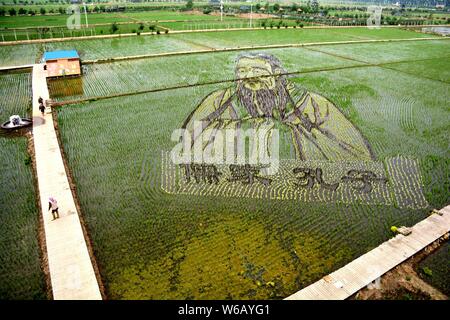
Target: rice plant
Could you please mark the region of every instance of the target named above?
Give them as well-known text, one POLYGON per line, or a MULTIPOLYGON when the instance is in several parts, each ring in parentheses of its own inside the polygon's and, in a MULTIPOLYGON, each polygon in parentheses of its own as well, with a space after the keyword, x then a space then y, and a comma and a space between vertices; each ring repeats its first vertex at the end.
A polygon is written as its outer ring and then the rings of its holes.
MULTIPOLYGON (((0 137, 1 161, 0 180, 0 231, 2 235, 0 242, 0 299, 47 299, 44 274, 41 268, 40 249, 38 242, 38 210, 36 204, 35 192, 31 170, 30 158, 27 151, 27 140, 23 137, 15 137, 2 133, 0 137)), ((1 104, 0 117, 5 122, 11 114, 17 114, 26 117, 29 111, 31 78, 29 74, 9 74, 0 76, 0 94, 3 98, 1 104)))

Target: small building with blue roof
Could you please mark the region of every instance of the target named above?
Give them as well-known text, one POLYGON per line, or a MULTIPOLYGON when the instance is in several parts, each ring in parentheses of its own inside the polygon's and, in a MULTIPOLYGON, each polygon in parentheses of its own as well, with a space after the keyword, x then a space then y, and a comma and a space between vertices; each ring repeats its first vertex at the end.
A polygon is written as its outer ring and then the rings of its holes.
POLYGON ((60 50, 56 51, 48 51, 44 52, 42 59, 42 63, 44 63, 47 71, 47 77, 77 76, 76 75, 81 75, 80 58, 76 50, 60 50))

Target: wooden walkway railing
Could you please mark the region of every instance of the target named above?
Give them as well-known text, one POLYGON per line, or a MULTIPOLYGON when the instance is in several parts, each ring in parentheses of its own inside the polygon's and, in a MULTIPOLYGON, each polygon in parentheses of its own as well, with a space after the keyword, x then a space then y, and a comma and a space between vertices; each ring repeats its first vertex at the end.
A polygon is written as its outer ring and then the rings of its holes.
POLYGON ((418 223, 412 227, 412 233, 407 236, 399 235, 385 242, 379 246, 351 262, 345 266, 318 281, 286 298, 286 300, 341 300, 346 299, 407 259, 444 235, 450 231, 450 205, 438 211, 443 215, 433 214, 418 223))

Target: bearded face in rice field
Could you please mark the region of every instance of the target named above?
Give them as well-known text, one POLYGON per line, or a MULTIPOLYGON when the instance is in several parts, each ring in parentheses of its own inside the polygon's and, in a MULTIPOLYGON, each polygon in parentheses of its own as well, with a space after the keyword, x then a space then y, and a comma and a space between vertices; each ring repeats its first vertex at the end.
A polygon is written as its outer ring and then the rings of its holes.
POLYGON ((288 80, 287 73, 283 68, 280 61, 275 56, 260 54, 240 55, 236 60, 235 69, 235 84, 227 88, 218 90, 208 95, 187 118, 182 127, 192 133, 192 143, 201 138, 207 142, 203 144, 203 148, 214 142, 214 135, 210 133, 212 128, 216 132, 221 129, 255 128, 268 121, 272 122, 275 128, 283 130, 291 137, 287 141, 295 150, 295 157, 300 160, 372 160, 374 157, 368 144, 357 129, 342 113, 334 104, 324 97, 309 91, 288 80), (202 122, 200 134, 194 134, 194 123, 202 122), (202 132, 210 128, 207 139, 202 138, 202 132))
POLYGON ((287 102, 287 83, 285 73, 278 61, 271 57, 259 57, 253 58, 244 56, 239 59, 236 66, 235 74, 237 81, 237 87, 236 92, 239 100, 249 113, 251 115, 255 117, 259 116, 274 117, 274 111, 280 111, 284 110, 287 102))

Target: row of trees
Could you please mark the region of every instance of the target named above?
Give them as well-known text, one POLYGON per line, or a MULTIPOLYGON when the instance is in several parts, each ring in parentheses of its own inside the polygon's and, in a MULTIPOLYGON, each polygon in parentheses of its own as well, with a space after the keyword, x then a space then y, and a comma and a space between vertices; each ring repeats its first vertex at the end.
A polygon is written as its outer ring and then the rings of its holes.
MULTIPOLYGON (((5 9, 1 8, 0 9, 0 16, 4 16, 6 15, 6 11, 10 16, 23 15, 32 15, 32 16, 36 15, 37 11, 31 9, 27 10, 29 9, 19 8, 17 11, 15 8, 11 8, 7 11, 5 9)), ((38 11, 41 15, 45 15, 47 12, 45 8, 41 7, 39 11, 38 11)), ((50 12, 48 13, 54 13, 53 9, 52 9, 48 11, 50 12)))
POLYGON ((261 11, 263 7, 265 12, 273 12, 277 13, 283 10, 287 11, 296 12, 301 8, 302 12, 309 13, 318 13, 322 7, 319 6, 319 2, 316 0, 311 0, 313 1, 308 0, 306 4, 307 5, 298 5, 294 3, 289 7, 281 7, 280 4, 276 3, 271 6, 269 2, 268 2, 263 6, 259 3, 258 2, 255 6, 256 11, 261 11))
MULTIPOLYGON (((48 0, 44 2, 40 1, 34 2, 36 1, 30 0, 31 1, 25 0, 12 0, 13 4, 18 5, 16 4, 22 5, 26 5, 43 4, 41 3, 50 4, 59 4, 57 3, 64 4, 70 4, 73 2, 70 0, 48 0)), ((82 2, 91 3, 100 3, 104 2, 105 3, 110 1, 104 0, 85 0, 82 2)), ((2 1, 2 5, 6 5, 5 1, 2 1)))
MULTIPOLYGON (((65 14, 66 12, 66 8, 60 7, 57 9, 50 8, 48 11, 43 7, 42 6, 39 10, 27 9, 22 7, 17 10, 15 8, 11 8, 7 10, 3 9, 5 8, 0 8, 0 16, 5 16, 7 12, 10 16, 25 15, 35 15, 38 13, 42 15, 59 13, 60 14, 65 14)), ((89 13, 94 12, 96 13, 101 12, 107 12, 108 8, 103 5, 99 5, 101 6, 96 6, 93 8, 87 8, 87 12, 89 13)))

